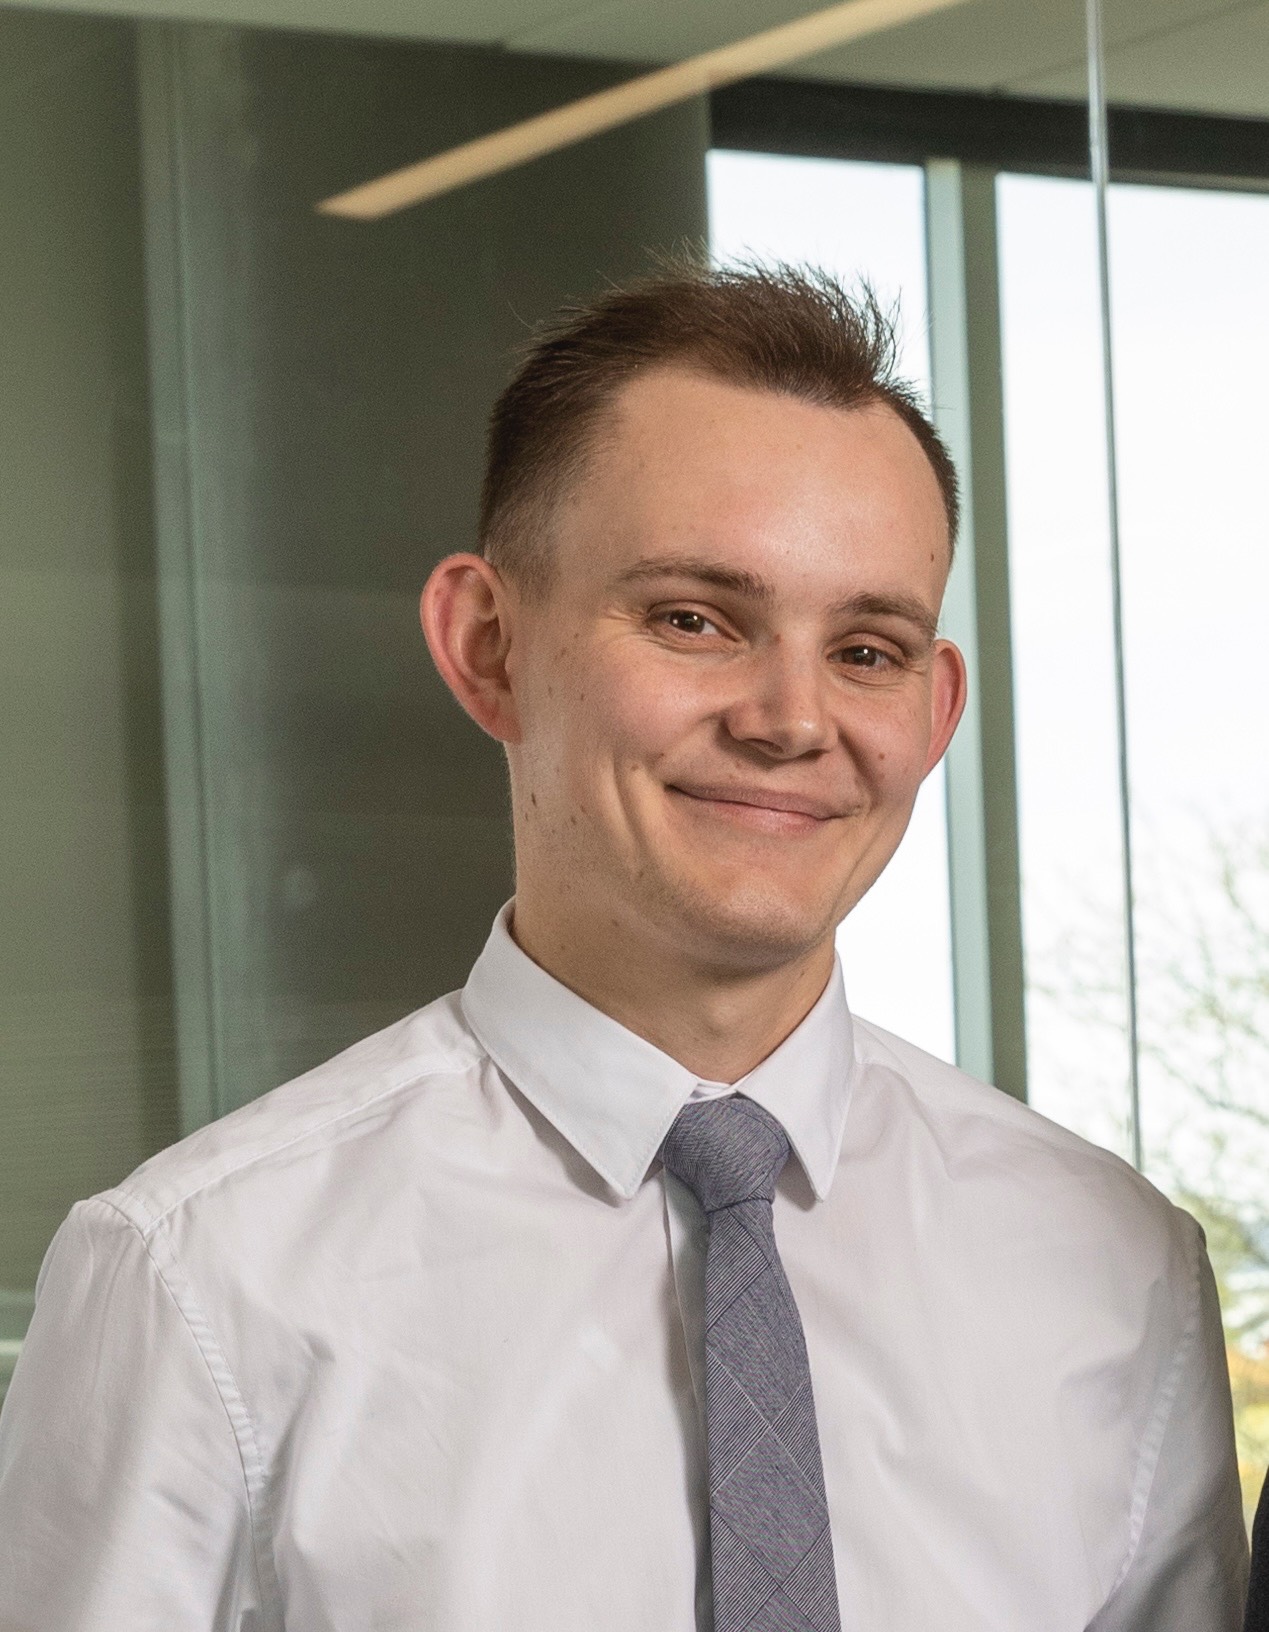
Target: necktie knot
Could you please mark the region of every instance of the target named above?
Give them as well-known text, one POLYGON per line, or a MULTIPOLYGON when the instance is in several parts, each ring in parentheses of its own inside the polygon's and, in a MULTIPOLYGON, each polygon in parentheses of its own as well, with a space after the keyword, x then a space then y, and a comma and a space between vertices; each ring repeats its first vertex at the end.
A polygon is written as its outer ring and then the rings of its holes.
POLYGON ((789 1142, 778 1120, 756 1102, 737 1094, 687 1104, 680 1112, 662 1144, 661 1157, 665 1167, 691 1190, 707 1214, 749 1200, 773 1201, 777 1180, 790 1152, 789 1142))

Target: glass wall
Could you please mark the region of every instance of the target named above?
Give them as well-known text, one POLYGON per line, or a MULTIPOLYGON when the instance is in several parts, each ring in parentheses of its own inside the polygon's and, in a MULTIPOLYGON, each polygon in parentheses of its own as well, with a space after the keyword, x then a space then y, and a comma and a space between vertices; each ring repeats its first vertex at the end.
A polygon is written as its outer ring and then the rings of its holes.
POLYGON ((138 133, 132 27, 109 18, 87 21, 0 9, 0 285, 5 293, 0 322, 0 1348, 2 1394, 30 1312, 32 1288, 48 1242, 73 1200, 110 1185, 180 1132, 169 933, 169 878, 160 715, 143 256, 138 188, 138 133))
POLYGON ((1026 969, 1029 1099, 1038 1109, 1131 1160, 1132 1153, 1124 979, 1125 960, 1107 472, 1094 199, 1088 182, 1004 174, 997 185, 1021 875, 1026 969), (1087 932, 1092 925, 1100 945, 1093 967, 1087 932), (1078 1015, 1067 982, 1078 983, 1083 995, 1078 1015))
MULTIPOLYGON (((1204 1223, 1226 1310, 1249 1507, 1265 1472, 1269 1394, 1269 1202, 1264 1187, 1269 1129, 1269 825, 1269 697, 1261 680, 1262 610, 1269 592, 1268 537, 1259 475, 1269 424, 1262 383, 1269 363, 1269 321, 1261 270, 1269 260, 1269 198, 1254 192, 1114 184, 1108 202, 1134 912, 1141 1154, 1145 1172, 1204 1223)), ((1007 175, 999 183, 1020 797, 1033 1103, 1047 1113, 1131 1157, 1123 905, 1101 349, 1088 330, 1099 296, 1090 273, 1094 204, 1087 184, 1007 175)))
POLYGON ((1203 1222, 1224 1293, 1249 1508, 1269 1460, 1269 827, 1269 694, 1264 675, 1264 609, 1269 603, 1269 518, 1264 499, 1264 451, 1269 442, 1269 319, 1264 274, 1269 262, 1269 196, 1123 185, 1111 197, 1112 294, 1125 602, 1125 656, 1135 881, 1143 1155, 1146 1173, 1203 1222))

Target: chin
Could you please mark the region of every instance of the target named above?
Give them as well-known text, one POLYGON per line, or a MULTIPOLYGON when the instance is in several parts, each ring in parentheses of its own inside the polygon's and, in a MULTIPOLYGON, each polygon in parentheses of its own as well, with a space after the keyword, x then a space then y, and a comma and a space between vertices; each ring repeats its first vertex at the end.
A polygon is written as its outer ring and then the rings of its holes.
POLYGON ((667 879, 667 906, 672 906, 677 943, 701 956, 716 959, 734 967, 762 968, 778 965, 811 952, 834 933, 838 919, 836 898, 828 893, 811 901, 752 875, 740 882, 681 881, 676 885, 667 879))

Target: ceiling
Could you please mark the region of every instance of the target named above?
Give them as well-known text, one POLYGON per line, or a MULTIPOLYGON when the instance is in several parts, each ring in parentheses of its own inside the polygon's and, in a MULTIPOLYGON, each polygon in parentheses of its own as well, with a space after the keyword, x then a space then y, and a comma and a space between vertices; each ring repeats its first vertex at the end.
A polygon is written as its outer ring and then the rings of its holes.
MULTIPOLYGON (((44 9, 296 28, 497 45, 520 52, 578 56, 643 64, 674 61, 816 10, 805 0, 358 0, 354 7, 346 0, 25 0, 44 9)), ((951 9, 839 48, 787 71, 799 77, 924 88, 996 91, 1042 97, 1080 98, 1085 92, 1083 0, 965 0, 951 9)), ((1108 95, 1114 102, 1269 118, 1269 0, 1104 0, 1108 95)))

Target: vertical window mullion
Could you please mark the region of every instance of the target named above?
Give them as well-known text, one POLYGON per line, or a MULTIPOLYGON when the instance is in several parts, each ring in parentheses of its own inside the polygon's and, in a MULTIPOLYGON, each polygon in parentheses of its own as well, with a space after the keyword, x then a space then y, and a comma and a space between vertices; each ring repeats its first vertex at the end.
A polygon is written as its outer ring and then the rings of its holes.
POLYGON ((1143 1167, 1137 965, 1131 793, 1129 764, 1119 499, 1108 222, 1109 156, 1101 0, 1086 0, 1090 166, 1095 195, 1102 369, 1106 448, 1107 496, 1115 685, 1114 689, 1121 855, 1125 1001, 1128 1051, 1128 1121, 1133 1163, 1140 1171, 1143 1167))
POLYGON ((1020 1098, 1026 1099, 1026 1052, 1006 509, 1005 466, 994 169, 935 159, 926 165, 926 209, 934 413, 962 477, 963 513, 961 536, 944 607, 944 630, 965 652, 971 691, 965 717, 947 756, 948 840, 957 1057, 962 1068, 1020 1098))

